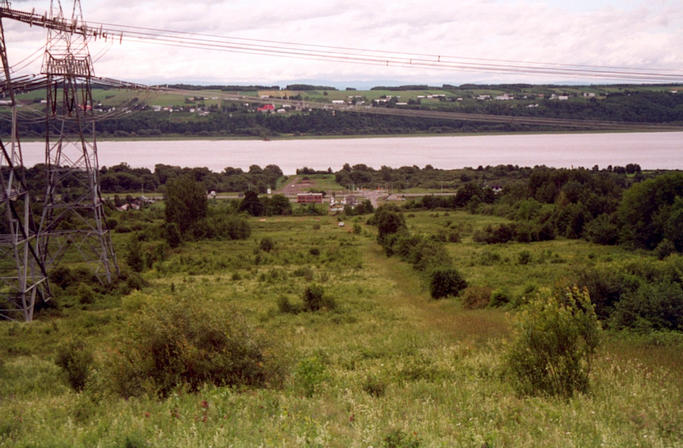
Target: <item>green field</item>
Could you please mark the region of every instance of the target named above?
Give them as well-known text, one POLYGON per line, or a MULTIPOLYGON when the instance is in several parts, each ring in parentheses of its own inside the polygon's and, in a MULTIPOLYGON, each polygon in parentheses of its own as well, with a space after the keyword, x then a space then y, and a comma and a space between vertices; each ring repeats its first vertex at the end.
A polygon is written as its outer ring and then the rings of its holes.
MULTIPOLYGON (((376 228, 365 224, 366 217, 351 218, 340 228, 335 217, 250 217, 252 233, 248 240, 187 242, 142 274, 149 285, 128 295, 101 295, 92 303, 84 303, 64 292, 58 310, 48 311, 34 323, 0 322, 0 447, 186 447, 191 446, 280 447, 309 446, 332 447, 542 447, 674 447, 683 444, 681 404, 683 365, 681 339, 675 334, 634 335, 606 332, 590 377, 590 391, 567 399, 516 394, 503 371, 503 357, 518 312, 507 308, 464 309, 460 299, 431 300, 422 277, 406 263, 386 256, 375 240, 376 228), (272 353, 286 372, 282 384, 263 388, 205 386, 194 394, 179 388, 163 399, 147 396, 124 399, 107 392, 108 360, 117 350, 133 319, 147 307, 185 298, 207 308, 240 312, 255 331, 270 341, 272 353), (94 351, 96 367, 84 392, 73 392, 54 361, 58 347, 73 339, 85 341, 94 351), (305 287, 318 283, 337 305, 333 310, 292 314, 279 312, 277 302, 282 297, 299 304, 305 287), (275 244, 270 252, 259 251, 259 242, 268 236, 275 244)), ((528 286, 551 287, 561 282, 574 267, 618 264, 642 260, 655 263, 653 255, 566 239, 524 244, 483 245, 472 241, 473 231, 503 219, 460 212, 406 212, 410 232, 433 234, 442 229, 458 229, 463 241, 445 245, 469 284, 505 290, 513 297, 523 296, 528 286), (518 264, 518 254, 525 249, 531 255, 528 264, 518 264)), ((120 260, 124 260, 129 233, 114 233, 120 260)), ((120 214, 113 217, 128 224, 143 221, 120 214)), ((160 214, 147 215, 156 223, 160 214)))

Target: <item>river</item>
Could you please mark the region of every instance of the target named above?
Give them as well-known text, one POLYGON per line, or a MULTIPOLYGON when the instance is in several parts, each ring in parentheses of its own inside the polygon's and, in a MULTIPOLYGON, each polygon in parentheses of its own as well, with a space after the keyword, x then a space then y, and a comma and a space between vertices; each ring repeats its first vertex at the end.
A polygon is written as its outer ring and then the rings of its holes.
MULTIPOLYGON (((665 132, 661 133, 594 133, 458 136, 298 139, 263 141, 259 140, 174 140, 104 141, 98 142, 99 166, 110 166, 125 162, 131 166, 152 168, 158 163, 190 167, 206 167, 214 171, 220 171, 229 166, 245 169, 254 164, 262 166, 275 163, 287 174, 293 174, 297 169, 305 166, 317 169, 340 169, 344 163, 363 164, 376 168, 383 165, 394 167, 417 165, 421 167, 430 164, 436 168, 446 169, 504 164, 524 166, 545 165, 555 167, 584 167, 618 165, 637 163, 644 169, 683 169, 683 132, 665 132)), ((44 162, 44 142, 27 142, 22 144, 25 167, 44 162)))

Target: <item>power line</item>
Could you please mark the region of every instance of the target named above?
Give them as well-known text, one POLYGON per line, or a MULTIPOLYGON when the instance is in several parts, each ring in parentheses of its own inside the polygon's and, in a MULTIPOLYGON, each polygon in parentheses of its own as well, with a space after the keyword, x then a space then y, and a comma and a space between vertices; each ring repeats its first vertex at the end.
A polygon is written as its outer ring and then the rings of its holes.
POLYGON ((683 80, 683 73, 666 71, 654 68, 638 68, 549 63, 492 59, 486 58, 470 58, 422 53, 414 53, 353 48, 260 39, 253 39, 189 32, 178 31, 156 28, 93 22, 111 34, 140 42, 152 43, 179 48, 204 49, 240 53, 331 61, 368 65, 383 65, 389 67, 406 67, 458 71, 477 71, 514 74, 541 75, 557 75, 586 78, 662 82, 675 82, 683 80))
POLYGON ((223 36, 150 27, 94 22, 87 24, 82 21, 69 22, 59 18, 52 18, 6 8, 0 8, 2 15, 18 20, 60 31, 79 34, 88 39, 104 39, 109 42, 117 39, 120 43, 124 38, 139 42, 173 47, 292 58, 354 64, 417 69, 481 72, 518 75, 549 76, 559 76, 577 78, 645 82, 680 82, 683 78, 683 71, 669 71, 657 68, 639 68, 525 61, 451 56, 434 53, 415 53, 364 48, 345 47, 317 44, 223 36))

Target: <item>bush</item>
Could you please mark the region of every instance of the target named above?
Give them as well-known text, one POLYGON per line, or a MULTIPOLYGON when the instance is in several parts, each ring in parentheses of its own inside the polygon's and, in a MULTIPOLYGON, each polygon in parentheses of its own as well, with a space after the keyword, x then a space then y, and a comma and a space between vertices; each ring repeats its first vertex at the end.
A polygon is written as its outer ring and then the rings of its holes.
POLYGON ((60 345, 55 362, 63 370, 67 377, 67 381, 72 388, 77 391, 82 391, 86 384, 93 361, 93 356, 91 352, 87 350, 84 343, 79 341, 72 341, 64 345, 60 345))
POLYGON ((164 236, 168 244, 172 248, 176 248, 181 244, 182 240, 179 228, 177 224, 173 222, 170 222, 165 224, 164 231, 164 236))
POLYGON ((385 205, 376 209, 373 219, 373 223, 378 226, 378 235, 377 239, 379 244, 384 245, 388 236, 399 232, 406 228, 405 219, 400 211, 396 206, 390 205, 385 205))
POLYGON ((304 292, 303 296, 304 308, 307 311, 317 311, 323 309, 334 309, 336 304, 332 298, 325 296, 324 291, 322 287, 314 284, 307 287, 304 292))
POLYGON ((140 395, 147 393, 164 397, 177 387, 184 387, 191 391, 197 391, 203 384, 256 386, 263 387, 279 381, 281 377, 281 368, 267 352, 264 341, 252 334, 239 314, 221 307, 211 306, 198 298, 179 298, 175 297, 144 305, 127 327, 128 332, 109 364, 110 383, 114 391, 124 397, 140 395))
POLYGON ((523 265, 529 264, 531 261, 531 254, 528 250, 523 250, 518 254, 517 259, 518 264, 523 265))
POLYGON ((301 360, 296 367, 294 376, 296 383, 299 388, 306 396, 310 397, 318 390, 320 385, 327 377, 325 364, 323 362, 318 356, 312 356, 301 360))
POLYGON ((314 273, 312 269, 308 267, 299 267, 293 271, 292 275, 296 277, 304 277, 307 281, 311 281, 314 277, 314 273))
POLYGON ((126 262, 131 269, 135 272, 141 272, 144 268, 144 260, 142 254, 142 249, 140 241, 137 234, 134 234, 131 238, 128 244, 128 251, 126 255, 126 262))
POLYGON ((476 231, 473 236, 473 240, 476 242, 484 242, 488 244, 494 244, 505 243, 513 239, 516 234, 515 226, 512 224, 501 224, 497 226, 489 225, 482 230, 476 231))
POLYGON ((396 429, 390 432, 383 440, 382 447, 387 448, 419 448, 420 444, 420 440, 400 430, 396 429))
POLYGON ((576 271, 573 277, 572 283, 587 289, 595 308, 596 313, 601 320, 605 320, 610 316, 613 311, 615 304, 620 301, 626 293, 634 291, 638 288, 639 284, 638 280, 632 275, 612 269, 604 268, 584 268, 576 271))
POLYGON ((437 269, 431 272, 430 279, 430 293, 432 298, 436 299, 448 296, 457 296, 461 290, 467 287, 467 283, 456 269, 437 269))
POLYGON ((475 309, 484 308, 488 306, 490 302, 491 298, 491 288, 484 286, 469 286, 464 290, 463 295, 463 304, 465 308, 471 309, 475 309))
POLYGON ((260 241, 259 248, 259 249, 265 252, 269 252, 274 248, 274 244, 273 240, 269 237, 265 237, 260 241))
POLYGON ((619 228, 610 216, 606 214, 602 214, 588 223, 584 227, 584 237, 589 241, 597 244, 608 245, 616 245, 619 239, 619 228))
POLYGON ((386 382, 380 379, 375 376, 368 376, 363 383, 362 387, 365 392, 375 397, 379 397, 384 396, 386 389, 386 382))
POLYGON ((110 217, 106 219, 106 228, 110 230, 116 229, 116 228, 118 224, 118 220, 110 217))
POLYGON ((78 285, 77 291, 77 295, 78 299, 81 304, 91 304, 95 302, 96 292, 88 284, 82 283, 78 285))
POLYGON ((506 356, 506 364, 516 389, 523 394, 544 394, 568 397, 577 392, 585 392, 588 387, 588 377, 591 365, 591 360, 599 341, 599 324, 587 290, 567 289, 563 295, 538 294, 521 314, 516 338, 511 345, 506 356))
POLYGON ((510 302, 510 296, 508 292, 503 290, 496 290, 491 294, 491 298, 489 304, 490 307, 497 307, 502 306, 510 302))
POLYGON ((209 217, 206 221, 206 237, 220 239, 227 239, 234 240, 245 239, 249 237, 251 233, 251 229, 247 219, 242 216, 233 214, 222 214, 209 217))
POLYGON ((448 241, 452 243, 457 243, 461 241, 461 237, 459 232, 455 230, 454 230, 448 233, 448 241))
POLYGON ((662 260, 676 251, 675 245, 668 239, 663 239, 657 246, 655 249, 655 252, 658 258, 658 259, 662 260))
POLYGON ((653 285, 643 285, 636 291, 625 294, 624 298, 617 303, 612 318, 612 324, 617 328, 632 328, 640 330, 683 330, 683 290, 678 283, 661 282, 653 285))
POLYGON ((302 311, 301 307, 294 304, 290 303, 289 299, 285 296, 278 297, 277 303, 279 312, 285 314, 296 314, 302 311))

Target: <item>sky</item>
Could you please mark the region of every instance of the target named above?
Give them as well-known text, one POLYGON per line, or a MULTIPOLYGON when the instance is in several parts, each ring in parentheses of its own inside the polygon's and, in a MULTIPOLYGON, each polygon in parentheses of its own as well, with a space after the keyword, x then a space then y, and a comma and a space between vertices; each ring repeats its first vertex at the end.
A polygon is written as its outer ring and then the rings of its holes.
MULTIPOLYGON (((473 58, 656 69, 662 72, 683 73, 683 0, 439 0, 429 1, 403 0, 291 0, 286 2, 271 0, 151 0, 82 0, 85 21, 130 25, 244 38, 473 58)), ((296 82, 322 83, 339 87, 362 87, 391 84, 442 84, 523 82, 534 83, 592 83, 605 82, 594 79, 554 76, 504 75, 493 73, 361 65, 169 47, 135 42, 124 35, 121 43, 98 40, 89 44, 97 75, 124 80, 152 84, 168 83, 285 85, 296 82)), ((4 19, 3 23, 10 61, 14 65, 39 50, 45 42, 46 31, 4 19)), ((48 9, 49 1, 11 1, 14 9, 42 12, 48 9)), ((39 73, 40 58, 25 68, 20 73, 39 73)), ((64 0, 65 10, 70 8, 70 0, 64 0)))

